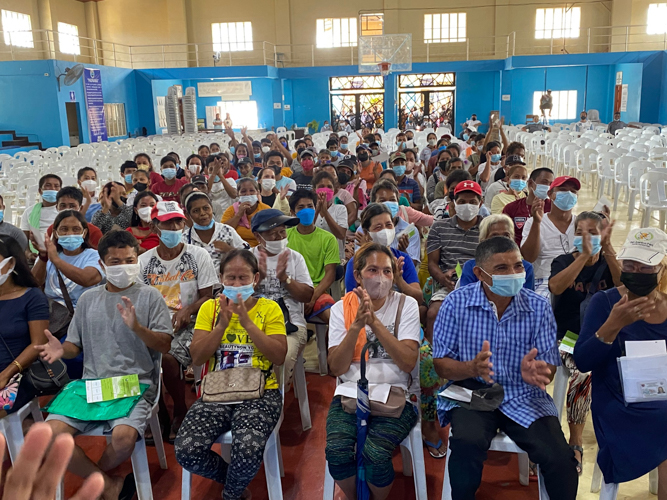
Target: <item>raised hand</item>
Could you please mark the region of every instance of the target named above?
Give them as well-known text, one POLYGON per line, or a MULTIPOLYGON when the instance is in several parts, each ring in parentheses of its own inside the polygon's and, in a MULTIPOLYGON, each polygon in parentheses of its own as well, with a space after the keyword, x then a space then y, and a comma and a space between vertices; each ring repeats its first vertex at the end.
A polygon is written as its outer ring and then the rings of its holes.
POLYGON ((289 185, 287 184, 281 188, 280 188, 279 192, 281 201, 282 200, 284 200, 287 196, 289 192, 289 185))
POLYGON ((405 252, 406 251, 408 247, 410 242, 408 234, 404 234, 399 237, 398 244, 398 249, 403 252, 405 252))
POLYGON ((219 329, 221 336, 226 329, 233 313, 229 306, 233 302, 225 297, 223 294, 218 297, 219 306, 218 317, 215 328, 219 329))
POLYGON ((228 304, 228 307, 231 312, 238 315, 239 319, 239 323, 245 328, 248 326, 251 321, 248 315, 248 312, 246 308, 243 300, 241 294, 237 294, 237 299, 238 303, 230 301, 228 304))
POLYGON ((359 299, 359 305, 355 319, 353 323, 356 327, 360 329, 372 324, 373 317, 370 297, 366 291, 360 287, 358 287, 353 290, 359 299))
POLYGON ((614 225, 615 225, 615 220, 612 220, 607 227, 604 228, 601 233, 601 243, 602 249, 607 252, 611 251, 613 254, 613 247, 611 243, 611 237, 614 225))
POLYGON ((405 261, 405 260, 404 256, 402 256, 398 258, 397 263, 397 276, 403 277, 403 272, 405 261))
POLYGON ((246 133, 247 133, 248 128, 247 126, 245 127, 241 127, 241 129, 240 130, 243 137, 246 137, 246 133))
POLYGON ((58 360, 61 359, 64 354, 64 350, 60 341, 54 337, 47 328, 44 332, 47 339, 47 344, 33 346, 37 352, 38 351, 40 356, 48 363, 53 363, 58 360))
POLYGON ((362 229, 362 231, 360 232, 356 232, 354 236, 356 243, 358 246, 362 246, 367 243, 371 242, 372 240, 367 230, 362 229))
POLYGON ((490 360, 492 353, 490 350, 490 343, 486 339, 483 343, 481 350, 474 359, 469 362, 473 371, 474 377, 480 377, 488 383, 493 383, 494 372, 492 370, 493 364, 490 360))
POLYGON ((111 206, 111 199, 106 190, 105 189, 101 190, 101 191, 98 199, 101 205, 103 214, 104 213, 106 213, 110 210, 111 206))
POLYGON ((266 278, 267 274, 267 256, 266 252, 264 248, 260 246, 258 251, 259 253, 258 265, 260 277, 260 282, 266 278))
POLYGON ((127 327, 133 330, 137 324, 136 310, 131 300, 127 296, 122 296, 121 299, 124 304, 117 304, 117 308, 120 313, 123 320, 127 327))
POLYGON ((223 241, 219 240, 216 240, 212 242, 212 243, 214 247, 218 252, 225 253, 229 252, 233 249, 230 245, 223 241))
POLYGON ((655 310, 655 300, 647 296, 629 300, 627 293, 613 306, 608 319, 609 323, 620 329, 633 323, 647 318, 655 310))
POLYGON ((583 229, 582 234, 582 253, 587 256, 591 256, 592 254, 592 249, 591 236, 589 232, 587 230, 583 229))
POLYGON ((287 273, 287 267, 289 256, 289 252, 285 251, 279 254, 276 271, 277 277, 281 282, 285 282, 288 276, 287 273))
POLYGON ((44 243, 48 259, 53 262, 58 258, 58 252, 54 238, 53 234, 51 238, 45 236, 44 243))
POLYGON ((544 204, 545 206, 544 200, 539 199, 535 198, 531 207, 531 215, 536 223, 541 223, 544 215, 544 204))
POLYGON ((530 352, 523 357, 521 364, 521 372, 523 380, 527 383, 546 391, 546 386, 551 382, 551 370, 546 361, 536 359, 538 352, 537 348, 533 348, 530 352))

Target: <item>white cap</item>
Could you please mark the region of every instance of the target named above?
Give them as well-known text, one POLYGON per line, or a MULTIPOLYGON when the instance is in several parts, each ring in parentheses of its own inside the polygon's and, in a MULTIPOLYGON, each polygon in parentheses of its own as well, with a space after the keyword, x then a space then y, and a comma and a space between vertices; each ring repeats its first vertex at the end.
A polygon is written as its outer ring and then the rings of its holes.
POLYGON ((639 228, 641 229, 631 230, 622 248, 617 257, 618 260, 631 260, 639 262, 646 265, 653 266, 660 264, 667 254, 667 234, 661 230, 656 228, 639 228))

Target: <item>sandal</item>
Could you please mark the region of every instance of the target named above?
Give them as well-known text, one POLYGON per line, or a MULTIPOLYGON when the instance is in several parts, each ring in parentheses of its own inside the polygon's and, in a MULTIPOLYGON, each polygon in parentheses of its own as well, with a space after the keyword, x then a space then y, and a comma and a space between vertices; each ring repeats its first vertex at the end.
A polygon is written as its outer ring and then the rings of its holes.
POLYGON ((194 370, 192 365, 188 366, 184 374, 184 378, 185 382, 190 383, 191 383, 195 381, 194 370))
POLYGON ((446 457, 447 452, 440 452, 439 448, 443 445, 441 438, 436 445, 435 444, 423 438, 423 443, 431 457, 435 459, 441 459, 446 457), (436 449, 436 453, 433 453, 430 448, 436 449))
POLYGON ((538 481, 538 479, 537 464, 530 462, 529 465, 529 481, 536 482, 538 481))
MULTIPOLYGON (((577 464, 576 466, 578 474, 580 477, 583 471, 583 461, 584 451, 582 446, 576 445, 570 445, 570 447, 573 451, 577 451, 580 452, 581 456, 581 460, 577 460, 577 464)), ((575 461, 576 459, 576 454, 575 456, 575 461)))
POLYGON ((121 491, 118 498, 120 500, 131 500, 136 493, 136 486, 134 474, 130 473, 125 477, 121 491))

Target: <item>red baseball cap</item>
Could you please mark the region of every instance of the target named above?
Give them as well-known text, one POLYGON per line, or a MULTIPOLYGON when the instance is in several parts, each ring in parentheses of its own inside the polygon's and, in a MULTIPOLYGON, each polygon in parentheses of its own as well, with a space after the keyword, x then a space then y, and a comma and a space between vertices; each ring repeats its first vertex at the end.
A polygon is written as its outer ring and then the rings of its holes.
POLYGON ((160 221, 165 221, 170 220, 176 218, 184 219, 186 218, 181 208, 177 202, 173 201, 161 201, 156 204, 153 208, 151 215, 151 219, 157 219, 160 221))
POLYGON ((475 193, 480 196, 482 196, 482 190, 479 184, 476 182, 468 180, 464 180, 466 181, 459 182, 456 187, 454 191, 454 196, 461 192, 466 191, 471 191, 475 193))
POLYGON ((551 185, 550 184, 550 189, 561 186, 569 181, 576 185, 577 190, 581 190, 581 185, 579 180, 575 177, 567 176, 562 176, 555 178, 551 185))

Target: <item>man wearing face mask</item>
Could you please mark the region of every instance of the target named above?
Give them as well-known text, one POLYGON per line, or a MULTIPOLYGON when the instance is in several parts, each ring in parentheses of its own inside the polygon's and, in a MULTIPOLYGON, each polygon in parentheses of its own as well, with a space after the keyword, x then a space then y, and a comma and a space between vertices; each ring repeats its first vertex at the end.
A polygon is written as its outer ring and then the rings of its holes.
POLYGON ((121 173, 125 186, 126 193, 128 197, 135 191, 133 184, 132 178, 132 174, 138 169, 137 164, 133 161, 126 161, 120 168, 121 173))
POLYGON ((583 132, 588 130, 592 130, 594 127, 594 123, 588 120, 586 111, 582 111, 580 114, 580 121, 575 124, 575 130, 578 132, 583 132))
POLYGON ((501 180, 494 182, 486 188, 484 204, 493 213, 500 213, 503 207, 511 201, 519 200, 518 199, 526 196, 525 190, 527 185, 527 170, 525 164, 520 156, 516 155, 506 157, 505 166, 501 169, 505 174, 501 180))
POLYGON ((46 233, 48 227, 52 225, 58 213, 56 206, 56 197, 58 192, 62 186, 62 181, 59 176, 52 174, 46 174, 39 179, 38 184, 38 191, 41 197, 41 201, 33 205, 26 207, 21 219, 20 229, 24 231, 26 238, 31 239, 31 233, 39 233, 42 239, 46 233))
POLYGON ((179 179, 176 178, 177 170, 175 157, 166 156, 161 159, 160 163, 162 174, 164 179, 151 185, 151 191, 160 196, 166 201, 179 201, 178 193, 180 188, 189 182, 188 179, 183 178, 179 179))
POLYGON ((450 292, 454 290, 458 276, 456 271, 457 265, 463 266, 468 260, 474 258, 476 249, 479 243, 479 227, 482 217, 478 215, 482 202, 482 189, 475 181, 464 181, 458 183, 453 193, 449 207, 450 219, 435 221, 428 235, 426 246, 426 251, 428 255, 428 270, 433 278, 434 286, 434 292, 431 298, 427 315, 427 325, 425 335, 431 343, 433 339, 433 327, 442 302, 450 292))
POLYGON ((205 249, 189 244, 183 243, 183 230, 185 226, 185 215, 177 202, 162 201, 156 204, 151 214, 152 222, 151 230, 160 238, 160 245, 145 252, 139 258, 140 270, 140 280, 145 284, 157 289, 161 294, 169 309, 174 335, 169 352, 163 356, 164 379, 165 387, 174 401, 174 414, 169 437, 174 439, 187 410, 185 399, 185 388, 180 376, 182 368, 191 365, 189 346, 192 339, 195 317, 201 305, 212 297, 212 287, 219 284, 218 275, 214 267, 211 257, 205 249))
POLYGON ((301 172, 303 171, 300 165, 300 156, 303 151, 308 147, 308 145, 305 140, 301 139, 296 141, 294 145, 296 151, 292 155, 293 160, 292 161, 290 167, 294 173, 301 172))
POLYGON ((519 248, 511 239, 499 236, 481 242, 475 252, 476 267, 472 270, 480 282, 460 288, 449 295, 441 307, 435 324, 433 356, 436 372, 452 384, 465 387, 472 391, 489 390, 484 411, 470 404, 454 402, 443 398, 438 400, 438 415, 442 424, 451 423, 449 473, 452 500, 473 499, 482 479, 483 464, 492 440, 499 430, 512 439, 538 465, 550 498, 562 500, 576 500, 578 479, 574 455, 563 435, 556 406, 546 390, 560 362, 556 340, 556 324, 549 302, 524 287, 525 273, 519 248))
POLYGON ((613 121, 609 124, 607 128, 607 132, 615 136, 617 131, 627 127, 627 124, 621 120, 621 112, 614 112, 613 121))
POLYGON ((544 201, 544 212, 548 214, 551 210, 551 201, 548 196, 548 192, 551 184, 554 178, 553 171, 548 168, 539 168, 532 171, 527 184, 528 190, 528 196, 510 203, 503 208, 502 213, 507 215, 513 220, 515 233, 515 241, 519 246, 521 243, 524 226, 530 216, 532 206, 536 199, 544 201))
POLYGON ((411 207, 418 211, 422 211, 422 198, 421 191, 417 182, 413 179, 406 176, 407 161, 405 153, 398 152, 393 154, 390 159, 391 167, 396 175, 399 192, 407 198, 411 207))
POLYGON ((534 199, 531 209, 531 218, 526 221, 523 230, 521 246, 521 251, 525 259, 534 264, 535 282, 535 291, 544 297, 549 298, 548 280, 553 259, 563 253, 568 252, 573 248, 575 232, 575 218, 572 212, 577 202, 577 194, 581 186, 577 178, 566 176, 560 176, 553 181, 548 192, 548 196, 551 201, 551 211, 545 215, 544 200, 534 199))
POLYGON ((123 478, 108 473, 130 458, 138 437, 143 435, 158 393, 161 355, 169 350, 172 336, 169 312, 159 292, 143 284, 139 278, 138 242, 128 231, 111 231, 101 240, 99 246, 99 264, 105 268, 106 284, 90 289, 80 297, 66 339, 63 344, 46 330, 47 343, 36 347, 44 360, 51 363, 58 359, 73 359, 83 352, 83 379, 95 379, 138 374, 140 384, 148 384, 148 389, 126 417, 107 421, 85 421, 51 413, 47 421, 55 434, 69 434, 73 436, 101 427, 109 433, 110 441, 98 462, 91 461, 81 448, 77 448, 69 465, 71 472, 85 476, 98 471, 104 478, 104 498, 119 498, 120 492, 133 487, 134 480, 131 474, 123 478))
POLYGON ((297 189, 295 181, 283 174, 283 155, 278 151, 271 151, 264 156, 265 168, 269 168, 273 169, 275 176, 275 187, 280 191, 283 187, 288 186, 288 191, 287 198, 297 189))
POLYGON ((326 148, 329 150, 330 158, 331 158, 330 163, 335 166, 339 163, 340 159, 339 150, 339 145, 338 141, 334 139, 330 139, 326 144, 326 148))
POLYGON ((315 152, 309 148, 302 150, 300 158, 300 164, 302 171, 298 173, 293 174, 291 178, 295 183, 297 189, 312 189, 312 181, 314 173, 315 163, 315 152))
POLYGON ((287 247, 287 229, 299 224, 299 218, 286 216, 278 210, 268 209, 259 213, 252 221, 252 230, 259 244, 251 250, 258 260, 260 276, 260 281, 255 289, 257 293, 278 303, 283 311, 287 329, 287 353, 284 366, 287 387, 291 382, 294 369, 299 353, 303 351, 307 340, 307 328, 304 313, 304 305, 311 301, 313 290, 313 285, 306 262, 300 253, 287 247))

